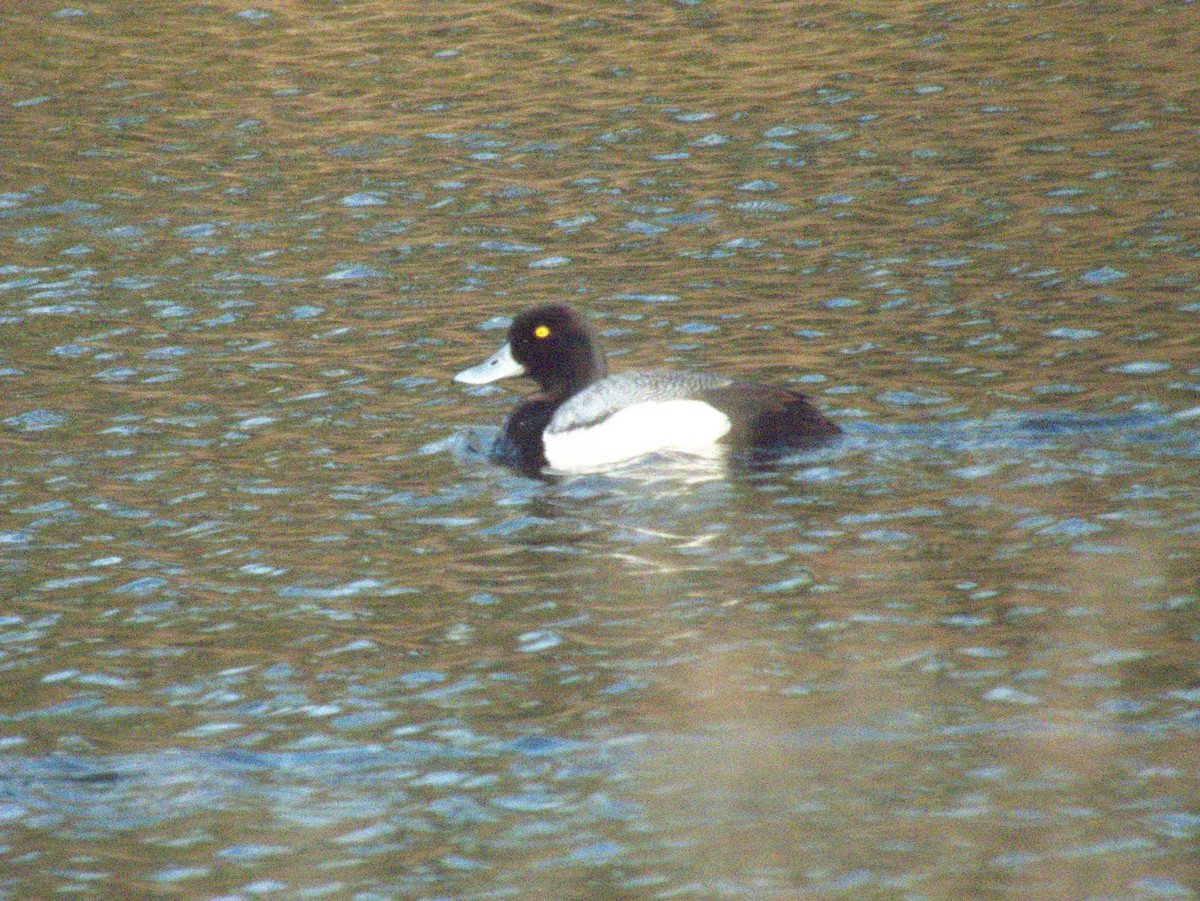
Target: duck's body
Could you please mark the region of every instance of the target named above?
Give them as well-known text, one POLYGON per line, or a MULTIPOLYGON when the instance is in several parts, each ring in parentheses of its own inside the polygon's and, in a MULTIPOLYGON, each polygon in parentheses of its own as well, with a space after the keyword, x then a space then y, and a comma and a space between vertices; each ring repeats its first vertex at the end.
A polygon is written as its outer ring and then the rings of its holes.
POLYGON ((802 394, 780 387, 743 382, 707 373, 666 370, 635 371, 609 376, 599 342, 589 324, 571 308, 552 303, 525 311, 512 322, 507 343, 488 360, 455 376, 460 383, 481 384, 512 376, 529 375, 543 390, 519 406, 508 418, 494 454, 532 475, 548 467, 558 471, 579 471, 614 464, 661 451, 712 457, 729 450, 750 452, 814 446, 836 436, 841 430, 817 411, 802 394))

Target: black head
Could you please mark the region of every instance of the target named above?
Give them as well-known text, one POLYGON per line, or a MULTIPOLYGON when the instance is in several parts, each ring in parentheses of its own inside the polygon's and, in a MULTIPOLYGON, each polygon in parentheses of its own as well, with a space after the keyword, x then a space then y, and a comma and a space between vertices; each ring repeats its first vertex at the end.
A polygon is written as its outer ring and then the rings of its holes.
POLYGON ((513 358, 524 368, 526 374, 540 384, 545 392, 552 395, 570 395, 605 376, 607 370, 604 356, 595 332, 585 318, 572 308, 559 304, 547 304, 528 309, 517 316, 508 331, 508 341, 513 358))

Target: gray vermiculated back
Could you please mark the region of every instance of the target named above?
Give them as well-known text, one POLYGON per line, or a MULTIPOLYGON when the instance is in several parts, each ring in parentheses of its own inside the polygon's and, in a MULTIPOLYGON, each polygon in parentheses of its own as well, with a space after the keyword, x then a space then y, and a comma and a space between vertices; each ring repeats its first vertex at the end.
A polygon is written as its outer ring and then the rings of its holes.
POLYGON ((555 413, 547 428, 548 433, 557 434, 576 428, 581 428, 602 421, 624 407, 639 403, 697 398, 703 392, 730 386, 734 382, 727 377, 699 372, 664 370, 619 373, 600 380, 563 403, 555 413))

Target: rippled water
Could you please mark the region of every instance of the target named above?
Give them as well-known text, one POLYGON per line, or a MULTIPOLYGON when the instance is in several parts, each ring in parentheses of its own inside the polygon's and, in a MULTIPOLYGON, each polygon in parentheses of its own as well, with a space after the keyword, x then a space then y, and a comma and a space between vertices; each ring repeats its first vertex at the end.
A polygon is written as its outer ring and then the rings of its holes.
POLYGON ((1193 898, 1200 894, 1200 354, 1194 4, 827 7, 710 4, 206 4, 24 5, 0 33, 8 73, 0 144, 0 896, 260 898, 1193 898), (484 451, 524 385, 463 389, 449 376, 494 349, 514 311, 553 298, 591 310, 617 369, 669 364, 795 384, 847 430, 839 444, 755 472, 652 462, 594 476, 535 482, 489 464, 484 451))

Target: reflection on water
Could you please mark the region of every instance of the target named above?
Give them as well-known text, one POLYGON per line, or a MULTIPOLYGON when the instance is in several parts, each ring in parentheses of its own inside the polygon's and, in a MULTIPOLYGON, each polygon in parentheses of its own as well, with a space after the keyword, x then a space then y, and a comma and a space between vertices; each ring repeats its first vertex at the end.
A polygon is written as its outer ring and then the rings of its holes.
POLYGON ((1194 114, 1189 7, 724 7, 707 3, 421 7, 365 2, 312 10, 291 4, 21 7, 0 35, 10 71, 0 201, 0 580, 0 886, 14 897, 568 897, 1191 898, 1197 893, 1198 425, 1194 114), (487 462, 484 450, 516 397, 508 386, 467 392, 449 382, 522 306, 556 297, 593 311, 616 370, 673 364, 796 385, 846 428, 837 445, 754 470, 664 460, 576 478, 531 481, 487 462))

